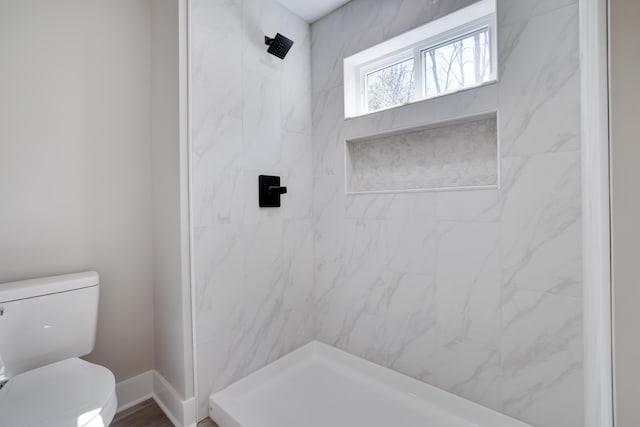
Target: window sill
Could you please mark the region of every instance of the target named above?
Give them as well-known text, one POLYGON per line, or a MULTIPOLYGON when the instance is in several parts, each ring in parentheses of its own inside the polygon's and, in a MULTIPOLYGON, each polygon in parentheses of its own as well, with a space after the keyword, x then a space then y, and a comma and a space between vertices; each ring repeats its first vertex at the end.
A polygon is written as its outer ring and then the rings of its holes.
POLYGON ((478 85, 465 87, 457 90, 434 96, 417 99, 413 101, 378 110, 355 115, 347 116, 345 114, 345 121, 351 120, 374 115, 380 113, 384 113, 393 110, 408 106, 422 103, 451 96, 460 93, 478 90, 484 87, 494 85, 498 83, 497 78, 478 85))

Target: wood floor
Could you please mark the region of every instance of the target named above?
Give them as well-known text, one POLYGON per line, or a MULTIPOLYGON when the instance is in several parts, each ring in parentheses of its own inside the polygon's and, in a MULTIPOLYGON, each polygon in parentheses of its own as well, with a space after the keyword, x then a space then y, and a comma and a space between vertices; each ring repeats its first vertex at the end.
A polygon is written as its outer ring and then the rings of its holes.
MULTIPOLYGON (((113 427, 173 427, 173 425, 153 399, 150 399, 135 406, 116 415, 110 426, 113 427)), ((197 427, 219 427, 213 421, 208 418, 199 423, 197 427)))

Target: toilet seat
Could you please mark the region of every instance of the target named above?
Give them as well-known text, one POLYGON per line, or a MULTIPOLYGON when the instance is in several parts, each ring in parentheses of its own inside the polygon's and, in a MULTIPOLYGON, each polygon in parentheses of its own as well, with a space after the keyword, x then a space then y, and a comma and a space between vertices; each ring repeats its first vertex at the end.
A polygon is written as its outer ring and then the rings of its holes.
POLYGON ((2 425, 17 427, 33 427, 37 426, 58 427, 99 427, 108 426, 115 414, 117 404, 114 376, 108 369, 77 358, 71 358, 14 376, 0 391, 0 412, 2 425))

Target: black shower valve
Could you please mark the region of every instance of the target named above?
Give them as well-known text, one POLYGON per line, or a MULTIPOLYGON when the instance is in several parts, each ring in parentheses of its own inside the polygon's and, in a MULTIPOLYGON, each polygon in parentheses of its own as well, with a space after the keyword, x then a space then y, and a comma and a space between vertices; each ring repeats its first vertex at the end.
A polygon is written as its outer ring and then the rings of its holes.
POLYGON ((280 177, 276 176, 260 175, 259 178, 259 206, 263 208, 277 207, 281 207, 281 195, 288 193, 287 187, 280 185, 280 177))

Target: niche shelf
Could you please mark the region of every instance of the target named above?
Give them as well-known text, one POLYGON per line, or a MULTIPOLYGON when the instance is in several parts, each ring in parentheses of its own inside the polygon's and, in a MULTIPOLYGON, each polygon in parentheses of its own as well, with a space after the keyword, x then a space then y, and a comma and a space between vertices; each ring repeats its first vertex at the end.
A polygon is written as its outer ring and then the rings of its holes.
POLYGON ((497 113, 492 113, 487 115, 471 117, 432 125, 413 128, 380 135, 369 136, 346 141, 347 171, 347 192, 353 194, 359 193, 446 190, 478 188, 497 188, 499 174, 497 124, 497 113))

